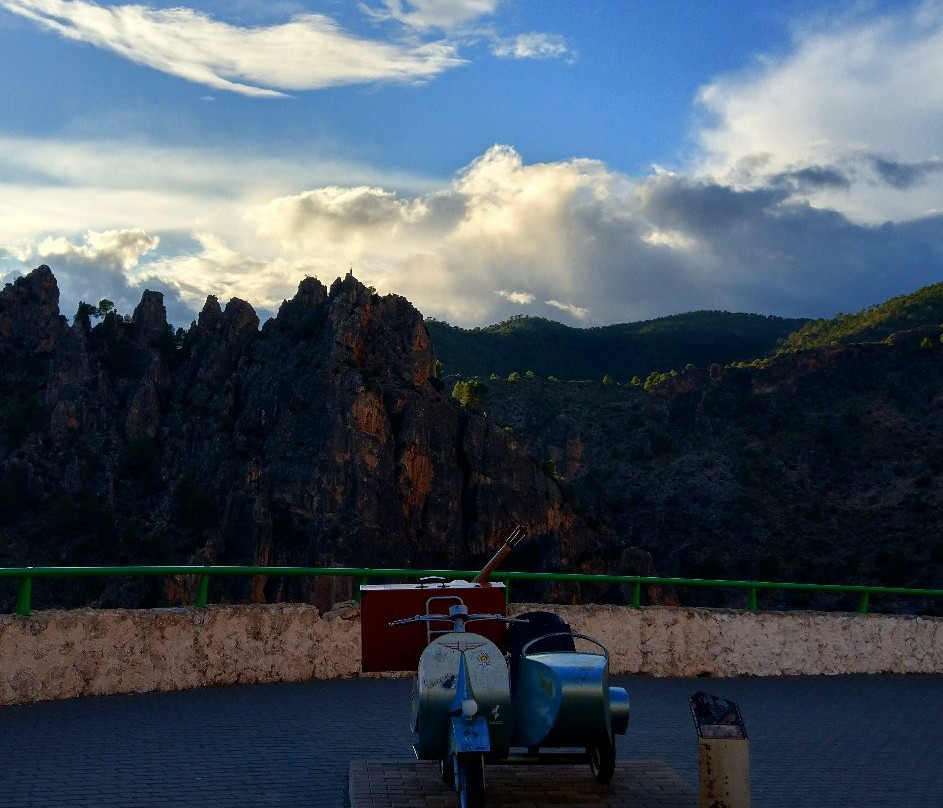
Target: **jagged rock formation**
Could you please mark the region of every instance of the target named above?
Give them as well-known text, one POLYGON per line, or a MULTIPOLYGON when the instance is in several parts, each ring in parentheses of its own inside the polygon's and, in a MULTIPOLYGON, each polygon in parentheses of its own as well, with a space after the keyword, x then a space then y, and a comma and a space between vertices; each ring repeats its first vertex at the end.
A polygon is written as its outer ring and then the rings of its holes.
MULTIPOLYGON (((0 565, 162 563, 195 563, 475 568, 518 522, 529 525, 533 537, 513 561, 529 569, 585 569, 599 566, 607 531, 591 529, 565 505, 558 486, 515 439, 488 420, 464 410, 448 396, 435 376, 435 356, 420 314, 403 297, 375 295, 350 275, 327 288, 313 278, 302 280, 296 296, 262 327, 251 305, 234 298, 224 308, 211 296, 189 331, 169 329, 160 293, 146 292, 130 319, 110 311, 96 324, 81 310, 71 327, 58 310, 58 289, 50 268, 42 266, 0 292, 0 403, 3 427, 0 460, 0 565)), ((252 600, 318 596, 302 579, 254 580, 252 600)), ((161 602, 152 586, 113 583, 105 601, 161 602)), ((51 587, 50 599, 64 598, 66 589, 51 587)), ((339 597, 333 591, 321 594, 321 601, 339 597)))

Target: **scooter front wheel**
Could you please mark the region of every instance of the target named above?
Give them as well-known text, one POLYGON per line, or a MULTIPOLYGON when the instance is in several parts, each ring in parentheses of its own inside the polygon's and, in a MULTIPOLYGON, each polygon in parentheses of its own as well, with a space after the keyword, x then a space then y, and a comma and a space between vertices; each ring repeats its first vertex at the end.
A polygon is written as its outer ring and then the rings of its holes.
POLYGON ((615 745, 610 741, 605 741, 589 747, 590 767, 593 775, 596 781, 602 784, 608 783, 614 775, 615 765, 615 745))
POLYGON ((484 808, 484 757, 480 754, 464 754, 455 756, 455 765, 457 777, 456 786, 460 794, 460 808, 484 808))

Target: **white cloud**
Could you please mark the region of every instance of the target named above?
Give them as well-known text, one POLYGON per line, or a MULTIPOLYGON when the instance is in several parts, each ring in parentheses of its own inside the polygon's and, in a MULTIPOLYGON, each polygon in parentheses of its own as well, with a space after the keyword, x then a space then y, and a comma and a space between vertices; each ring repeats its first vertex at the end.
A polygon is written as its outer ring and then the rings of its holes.
POLYGON ((266 261, 232 248, 221 236, 211 233, 195 233, 195 249, 178 254, 162 257, 142 268, 142 274, 159 280, 170 289, 194 312, 201 310, 207 296, 211 294, 224 301, 236 297, 246 300, 262 312, 274 313, 280 301, 291 294, 306 273, 304 269, 278 260, 266 261))
POLYGON ((504 299, 516 304, 524 306, 532 304, 536 297, 532 294, 527 292, 503 290, 499 290, 495 293, 504 299))
POLYGON ((661 246, 670 247, 679 250, 692 250, 697 246, 697 242, 692 238, 681 231, 668 229, 654 229, 642 236, 642 240, 653 246, 661 246))
POLYGON ((407 82, 427 80, 464 63, 448 43, 401 44, 364 39, 343 31, 333 20, 321 14, 301 14, 282 24, 252 27, 235 27, 188 8, 152 9, 142 5, 103 6, 84 0, 0 0, 1 6, 67 38, 95 45, 142 65, 212 88, 254 96, 278 96, 290 91, 310 90, 342 85, 388 81, 407 82))
MULTIPOLYGON (((65 154, 34 184, 19 189, 31 199, 30 216, 16 220, 16 238, 0 243, 0 270, 49 262, 63 287, 63 311, 73 311, 78 299, 110 298, 130 312, 143 285, 168 291, 177 307, 171 321, 186 325, 209 294, 247 299, 263 317, 273 313, 306 274, 328 283, 352 266, 359 280, 410 299, 423 313, 465 326, 491 324, 519 312, 523 304, 531 313, 583 325, 630 321, 704 308, 822 317, 868 305, 937 280, 943 261, 943 215, 879 226, 855 223, 835 211, 815 208, 796 198, 796 187, 836 184, 839 176, 824 170, 775 176, 764 187, 738 187, 661 171, 642 179, 629 178, 592 159, 529 164, 510 146, 494 146, 449 180, 420 190, 397 188, 394 181, 345 185, 333 182, 285 194, 291 163, 245 159, 239 164, 246 172, 229 195, 223 193, 233 163, 208 152, 201 168, 198 151, 161 156, 171 167, 154 205, 149 170, 120 176, 128 151, 102 149, 93 176, 86 177, 65 154), (100 176, 116 175, 116 188, 85 185, 100 176), (192 189, 179 163, 195 166, 192 189), (81 237, 83 216, 97 224, 81 237), (41 218, 43 199, 54 218, 41 218), (111 215, 121 226, 101 225, 111 215), (264 177, 266 166, 279 178, 264 177)), ((905 192, 937 164, 931 161, 911 171, 889 162, 878 167, 905 192)), ((9 200, 10 186, 0 186, 0 217, 20 209, 9 200)))
POLYGON ((298 187, 299 178, 328 187, 340 180, 389 185, 413 192, 435 187, 430 179, 395 172, 386 174, 362 165, 335 160, 319 161, 316 148, 291 159, 219 149, 156 147, 144 142, 7 138, 0 136, 0 247, 14 254, 47 235, 67 235, 70 239, 88 230, 132 229, 144 223, 149 232, 219 230, 231 239, 242 233, 242 210, 276 201, 298 187))
MULTIPOLYGON (((60 288, 60 312, 70 317, 76 312, 79 300, 94 303, 106 297, 114 302, 118 311, 123 314, 130 314, 136 306, 146 285, 135 282, 131 276, 143 258, 157 249, 161 239, 140 229, 100 231, 88 231, 80 240, 72 241, 64 237, 45 237, 27 249, 21 249, 15 256, 26 268, 46 264, 52 267, 60 288)), ((176 313, 179 322, 183 319, 189 322, 188 314, 171 291, 166 297, 167 309, 176 313)))
POLYGON ((935 280, 943 258, 943 217, 882 227, 855 224, 834 211, 818 210, 792 198, 792 191, 781 184, 767 188, 737 189, 714 182, 661 172, 637 181, 587 159, 529 165, 510 147, 495 146, 458 173, 449 186, 405 199, 377 188, 325 188, 269 203, 256 218, 272 225, 265 235, 278 239, 280 256, 333 259, 333 274, 347 266, 346 257, 356 250, 355 272, 363 281, 410 298, 424 313, 469 326, 504 319, 526 304, 534 313, 567 318, 579 324, 627 321, 704 308, 822 317, 875 302, 935 280))
POLYGON ((695 170, 740 188, 761 187, 782 176, 792 177, 808 169, 826 170, 846 181, 803 187, 801 197, 820 207, 832 207, 862 222, 906 219, 939 210, 943 191, 943 171, 922 171, 940 159, 943 140, 943 33, 943 2, 931 0, 881 16, 807 25, 797 30, 793 51, 784 57, 761 60, 742 74, 722 77, 703 87, 698 102, 712 119, 698 134, 701 156, 695 170), (893 181, 909 171, 912 181, 905 186, 893 181), (883 171, 884 164, 900 170, 883 171))
POLYGON ((466 24, 481 17, 492 15, 503 0, 382 0, 382 10, 361 3, 363 10, 378 19, 393 19, 415 28, 421 29, 433 27, 447 29, 466 24))
POLYGON ((366 241, 396 238, 410 222, 422 217, 425 210, 420 201, 399 201, 394 193, 379 188, 331 186, 276 199, 249 214, 262 234, 275 237, 287 249, 308 249, 327 242, 347 242, 360 244, 366 241))
POLYGON ((137 265, 142 256, 156 249, 159 243, 159 237, 149 235, 140 229, 122 231, 88 232, 83 244, 76 245, 61 237, 44 239, 37 245, 35 258, 45 261, 53 260, 78 261, 93 263, 116 271, 127 272, 137 265))
POLYGON ((497 56, 503 58, 530 59, 557 58, 570 55, 570 51, 563 36, 555 34, 533 32, 519 35, 511 39, 499 39, 492 45, 492 52, 497 56))
POLYGON ((554 300, 549 300, 545 302, 550 306, 568 314, 573 317, 579 320, 586 319, 589 315, 589 310, 571 303, 566 303, 554 300))

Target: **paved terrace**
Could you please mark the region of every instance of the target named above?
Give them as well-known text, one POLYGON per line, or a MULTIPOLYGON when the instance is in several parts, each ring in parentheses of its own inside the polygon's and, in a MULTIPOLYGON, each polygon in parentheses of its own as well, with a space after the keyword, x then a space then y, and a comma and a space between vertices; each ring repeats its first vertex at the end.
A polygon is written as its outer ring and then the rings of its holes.
MULTIPOLYGON (((362 795, 365 777, 398 778, 409 782, 395 803, 412 808, 457 804, 456 796, 436 797, 431 770, 410 760, 412 735, 406 730, 410 682, 404 679, 355 679, 87 698, 0 707, 0 807, 9 808, 153 808, 201 806, 207 808, 348 808, 351 779, 362 795)), ((697 806, 697 745, 686 699, 702 689, 739 702, 749 732, 753 805, 759 808, 844 807, 938 808, 943 805, 943 675, 699 679, 614 677, 630 691, 634 707, 628 734, 618 740, 620 763, 614 782, 581 805, 697 806)), ((540 789, 529 804, 511 796, 507 773, 489 769, 489 805, 548 805, 574 783, 584 792, 589 770, 541 767, 528 773, 540 789)))

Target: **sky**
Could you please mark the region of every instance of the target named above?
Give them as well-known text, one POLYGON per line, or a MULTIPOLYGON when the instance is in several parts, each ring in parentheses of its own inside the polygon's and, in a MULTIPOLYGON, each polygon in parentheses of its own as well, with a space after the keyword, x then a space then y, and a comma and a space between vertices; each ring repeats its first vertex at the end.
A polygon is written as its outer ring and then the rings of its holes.
POLYGON ((424 315, 466 327, 483 326, 523 313, 586 328, 706 309, 831 318, 943 280, 943 0, 776 0, 307 0, 194 0, 117 3, 88 0, 0 0, 0 281, 7 283, 42 263, 50 265, 60 285, 60 311, 71 319, 79 302, 109 299, 130 315, 145 289, 162 291, 171 323, 187 328, 209 296, 246 299, 265 321, 310 275, 327 284, 350 271, 364 284, 408 298, 424 315))

